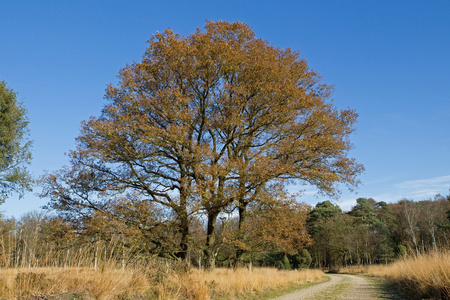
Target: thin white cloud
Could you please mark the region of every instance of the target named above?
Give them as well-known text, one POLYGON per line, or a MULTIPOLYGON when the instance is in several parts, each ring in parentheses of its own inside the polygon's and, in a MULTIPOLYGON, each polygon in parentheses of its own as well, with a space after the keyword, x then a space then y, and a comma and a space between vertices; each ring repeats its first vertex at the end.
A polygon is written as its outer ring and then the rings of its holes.
POLYGON ((394 185, 396 188, 405 189, 419 190, 420 189, 434 190, 438 189, 440 190, 443 188, 450 188, 450 175, 445 175, 447 176, 442 176, 425 179, 413 180, 409 181, 405 181, 394 185))
POLYGON ((421 200, 433 199, 438 194, 446 195, 449 193, 450 185, 450 175, 442 176, 401 182, 393 184, 392 188, 384 189, 378 193, 371 193, 367 194, 364 192, 358 195, 352 194, 341 198, 337 203, 344 211, 350 210, 356 203, 356 199, 359 197, 369 197, 375 199, 377 202, 382 201, 389 203, 397 202, 402 199, 409 199, 418 201, 421 200))
POLYGON ((388 203, 394 203, 403 199, 408 199, 418 201, 423 200, 432 199, 438 194, 445 196, 449 194, 450 184, 450 175, 412 180, 395 183, 390 177, 384 178, 367 183, 362 186, 354 192, 344 191, 341 197, 337 199, 333 199, 329 197, 318 194, 316 189, 311 186, 291 186, 289 190, 292 192, 301 190, 301 195, 298 199, 311 205, 315 205, 319 202, 328 200, 340 206, 342 210, 349 211, 356 203, 356 199, 360 197, 372 198, 378 202, 382 201, 388 203), (391 179, 391 184, 387 182, 391 179))
POLYGON ((402 199, 423 200, 434 198, 438 194, 447 195, 450 188, 450 175, 421 179, 405 181, 397 183, 393 185, 393 189, 387 193, 379 195, 377 198, 373 197, 378 201, 395 202, 402 199))

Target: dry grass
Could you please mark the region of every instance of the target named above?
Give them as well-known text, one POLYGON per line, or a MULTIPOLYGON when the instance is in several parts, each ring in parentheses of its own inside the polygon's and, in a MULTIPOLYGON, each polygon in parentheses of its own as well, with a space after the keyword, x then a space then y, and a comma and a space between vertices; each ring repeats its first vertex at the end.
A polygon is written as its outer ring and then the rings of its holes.
POLYGON ((357 265, 353 266, 343 267, 336 269, 338 270, 333 270, 333 272, 336 271, 337 273, 344 274, 350 274, 363 273, 367 273, 369 267, 365 265, 357 265))
POLYGON ((367 269, 367 273, 374 276, 383 276, 395 282, 420 295, 433 297, 438 296, 443 298, 450 297, 450 250, 430 253, 421 255, 418 257, 409 257, 398 261, 390 265, 384 267, 380 267, 373 266, 367 269))
POLYGON ((129 269, 124 270, 108 268, 96 271, 89 268, 12 268, 0 270, 0 298, 10 299, 22 296, 33 295, 45 295, 72 294, 81 298, 94 299, 111 299, 121 297, 126 297, 132 294, 140 294, 149 289, 149 283, 144 273, 139 270, 129 269))
POLYGON ((324 276, 324 272, 317 270, 291 271, 281 271, 269 268, 256 268, 251 271, 247 269, 216 269, 212 271, 201 271, 194 269, 186 272, 163 269, 151 269, 147 266, 140 269, 128 267, 123 270, 111 267, 105 267, 96 271, 91 268, 10 268, 0 270, 0 299, 10 299, 33 295, 40 295, 41 299, 54 299, 55 295, 64 296, 68 299, 75 297, 79 299, 190 299, 206 300, 217 297, 229 299, 233 299, 246 292, 260 292, 266 289, 283 287, 292 283, 302 281, 312 281, 320 279, 324 276))
POLYGON ((418 299, 422 299, 422 297, 439 297, 443 299, 450 299, 450 250, 429 253, 418 256, 411 256, 397 261, 388 265, 377 265, 354 267, 340 269, 338 273, 365 273, 372 276, 384 277, 389 281, 397 285, 403 292, 418 296, 418 299))
POLYGON ((192 270, 189 274, 185 274, 180 277, 174 278, 175 281, 182 283, 182 289, 186 290, 186 295, 191 299, 209 299, 216 296, 223 298, 232 299, 244 293, 253 292, 260 292, 268 289, 279 288, 296 282, 315 281, 321 279, 325 274, 319 270, 302 270, 286 271, 269 268, 256 268, 251 271, 245 268, 235 269, 228 269, 220 268, 212 271, 206 271, 192 270))

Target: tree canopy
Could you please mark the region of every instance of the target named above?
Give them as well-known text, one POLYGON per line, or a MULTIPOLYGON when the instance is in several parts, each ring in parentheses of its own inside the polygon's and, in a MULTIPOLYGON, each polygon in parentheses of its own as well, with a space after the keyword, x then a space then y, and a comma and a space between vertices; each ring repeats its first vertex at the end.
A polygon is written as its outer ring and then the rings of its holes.
POLYGON ((3 203, 13 192, 17 192, 21 197, 26 190, 31 190, 31 186, 32 180, 26 168, 31 159, 31 154, 30 149, 31 145, 31 141, 27 140, 28 128, 27 129, 28 121, 26 115, 26 110, 20 102, 16 98, 16 93, 7 87, 5 81, 0 81, 0 203, 3 203))
POLYGON ((358 183, 357 176, 364 168, 347 155, 352 146, 349 140, 357 118, 356 112, 350 109, 338 110, 329 99, 331 88, 320 82, 320 76, 309 67, 298 51, 277 48, 256 37, 250 27, 240 22, 231 23, 221 21, 206 23, 205 31, 199 30, 184 38, 169 29, 152 37, 141 61, 127 66, 120 71, 118 86, 109 85, 106 92, 107 104, 99 117, 94 117, 83 123, 76 150, 71 152, 71 166, 44 178, 44 196, 50 196, 50 204, 55 208, 81 212, 103 210, 106 202, 125 192, 133 192, 168 211, 175 218, 179 236, 179 256, 184 258, 188 250, 189 224, 192 216, 199 213, 207 217, 205 251, 208 265, 214 266, 214 249, 217 217, 225 210, 238 209, 240 222, 244 222, 247 208, 250 203, 263 201, 273 186, 294 183, 315 185, 322 192, 333 195, 339 191, 338 182, 352 186, 358 183))

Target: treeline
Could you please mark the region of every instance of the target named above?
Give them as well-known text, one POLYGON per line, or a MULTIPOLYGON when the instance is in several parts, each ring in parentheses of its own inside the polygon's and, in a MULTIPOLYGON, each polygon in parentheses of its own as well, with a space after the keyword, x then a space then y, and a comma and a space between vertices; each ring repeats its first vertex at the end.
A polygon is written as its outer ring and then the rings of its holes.
MULTIPOLYGON (((437 196, 432 200, 417 201, 403 200, 390 204, 369 198, 359 198, 350 212, 343 212, 339 206, 328 201, 321 202, 313 207, 290 200, 274 200, 252 207, 245 222, 240 224, 234 213, 222 214, 216 224, 218 235, 212 247, 219 266, 234 267, 241 265, 272 266, 283 269, 316 267, 323 268, 332 268, 351 265, 388 263, 401 256, 449 248, 450 244, 450 196, 437 196)), ((101 212, 95 212, 82 218, 61 213, 52 216, 37 212, 28 213, 19 220, 1 218, 0 223, 0 267, 73 266, 86 266, 97 268, 101 262, 109 261, 123 266, 131 261, 155 258, 169 262, 180 261, 178 257, 180 235, 177 229, 177 220, 158 208, 136 199, 123 199, 115 202, 114 206, 101 212)), ((207 231, 205 220, 200 215, 190 220, 191 234, 186 262, 192 266, 201 267, 204 262, 203 253, 207 231)))
MULTIPOLYGON (((181 234, 178 229, 179 220, 160 207, 133 198, 118 200, 102 211, 97 211, 81 216, 62 212, 45 214, 33 212, 25 215, 20 220, 1 218, 0 223, 0 266, 11 267, 50 266, 88 266, 96 268, 99 261, 114 261, 119 264, 132 261, 155 258, 169 263, 178 261, 198 267, 205 267, 204 249, 207 236, 207 223, 202 215, 192 216, 190 220, 190 237, 188 247, 187 259, 180 259, 179 255, 181 234)), ((218 234, 214 243, 209 246, 215 257, 219 266, 236 266, 251 262, 289 269, 289 262, 284 265, 286 259, 285 254, 296 254, 312 243, 311 237, 307 234, 306 223, 310 207, 292 200, 273 199, 250 209, 245 223, 240 223, 234 213, 222 214, 216 224, 218 234)))
POLYGON ((446 197, 438 195, 432 200, 415 201, 403 200, 390 204, 383 202, 377 202, 371 198, 359 198, 356 205, 348 212, 342 212, 340 208, 328 201, 318 203, 310 213, 310 218, 307 223, 309 232, 315 243, 308 248, 313 258, 312 266, 330 268, 351 265, 382 263, 387 263, 407 254, 417 254, 448 248, 450 244, 450 195, 446 197))

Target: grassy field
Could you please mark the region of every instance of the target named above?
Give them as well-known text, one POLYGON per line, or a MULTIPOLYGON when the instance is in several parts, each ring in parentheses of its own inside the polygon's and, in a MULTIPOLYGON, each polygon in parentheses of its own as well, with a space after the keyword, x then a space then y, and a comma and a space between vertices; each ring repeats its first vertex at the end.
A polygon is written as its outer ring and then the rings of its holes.
MULTIPOLYGON (((115 259, 102 261, 94 259, 84 262, 80 259, 67 260, 60 264, 52 267, 4 267, 0 269, 0 299, 147 299, 263 299, 268 293, 273 294, 291 287, 299 287, 298 283, 317 281, 323 278, 325 274, 319 270, 288 271, 271 268, 246 268, 230 269, 218 268, 211 271, 207 271, 190 268, 183 264, 168 261, 153 259, 126 261, 115 259)), ((442 251, 403 258, 391 264, 354 267, 339 270, 340 273, 364 273, 368 275, 384 278, 413 299, 432 298, 450 299, 450 251, 442 251)))
POLYGON ((175 279, 174 283, 182 282, 187 296, 191 299, 208 299, 215 298, 232 299, 247 294, 256 293, 273 289, 282 288, 290 284, 298 282, 316 281, 324 277, 325 274, 319 270, 295 270, 289 271, 270 268, 255 268, 251 271, 245 268, 237 269, 223 269, 219 268, 212 271, 204 271, 194 270, 185 276, 185 278, 175 279))
POLYGON ((408 295, 413 299, 431 298, 442 299, 450 299, 450 250, 435 252, 407 257, 388 265, 375 265, 340 269, 339 273, 365 273, 369 275, 386 278, 389 282, 393 284, 403 293, 408 295))
POLYGON ((65 297, 79 299, 89 298, 100 299, 111 299, 115 297, 120 297, 124 298, 134 295, 143 295, 150 287, 150 283, 143 272, 139 270, 127 269, 123 270, 106 268, 106 269, 96 271, 88 268, 20 268, 2 269, 0 272, 0 298, 10 299, 23 296, 41 295, 44 299, 57 295, 61 298, 65 297))
POLYGON ((176 270, 163 265, 150 264, 146 266, 136 267, 117 268, 110 266, 104 266, 96 270, 92 268, 61 267, 43 268, 9 268, 0 270, 0 299, 11 299, 25 296, 32 297, 26 299, 199 299, 234 299, 238 297, 273 289, 281 288, 300 281, 304 282, 319 280, 324 276, 324 272, 317 270, 285 271, 269 268, 255 268, 251 271, 247 269, 216 269, 212 271, 202 271, 195 269, 188 271, 176 270))

